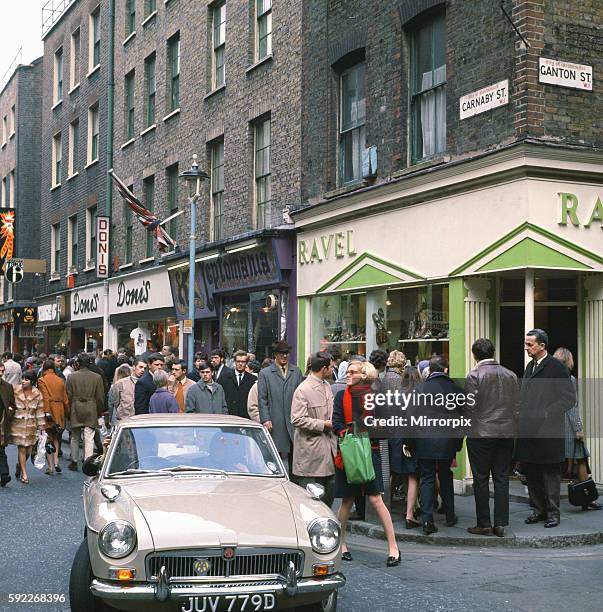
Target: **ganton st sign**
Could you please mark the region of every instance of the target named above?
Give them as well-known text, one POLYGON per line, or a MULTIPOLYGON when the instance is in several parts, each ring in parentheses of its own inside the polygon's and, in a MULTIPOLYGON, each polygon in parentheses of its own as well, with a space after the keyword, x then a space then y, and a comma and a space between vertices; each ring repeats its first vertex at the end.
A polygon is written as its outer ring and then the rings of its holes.
POLYGON ((592 91, 593 83, 592 66, 584 65, 539 57, 539 82, 554 85, 583 90, 592 91))

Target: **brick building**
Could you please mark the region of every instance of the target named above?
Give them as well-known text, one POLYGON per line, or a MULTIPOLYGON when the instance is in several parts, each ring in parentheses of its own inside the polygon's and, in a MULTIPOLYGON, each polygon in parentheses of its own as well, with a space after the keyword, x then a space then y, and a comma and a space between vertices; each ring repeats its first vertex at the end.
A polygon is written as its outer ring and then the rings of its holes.
MULTIPOLYGON (((603 376, 600 326, 603 315, 603 261, 601 243, 603 223, 603 132, 595 119, 603 113, 602 71, 603 5, 550 0, 490 2, 411 0, 388 2, 331 1, 305 3, 302 122, 302 207, 293 214, 298 234, 298 351, 302 356, 328 345, 367 355, 377 347, 402 350, 413 363, 436 352, 448 356, 453 376, 463 377, 472 365, 470 346, 477 337, 492 337, 501 362, 521 374, 524 367, 523 340, 525 331, 538 326, 550 331, 550 352, 563 345, 574 353, 576 376, 583 382, 582 411, 589 447, 598 449, 601 390, 588 383, 603 376)), ((462 458, 456 475, 461 488, 469 471, 462 458)), ((603 457, 599 452, 593 462, 598 480, 603 479, 603 457)))
MULTIPOLYGON (((9 210, 14 212, 14 233, 13 258, 36 259, 40 257, 39 242, 40 170, 41 156, 40 136, 41 132, 41 113, 40 104, 42 73, 42 59, 38 58, 29 65, 18 65, 0 92, 0 117, 2 121, 2 138, 0 153, 1 204, 3 213, 9 210)), ((39 287, 39 277, 28 272, 18 284, 5 282, 4 274, 0 278, 0 349, 18 352, 32 349, 35 336, 35 320, 33 298, 39 287)))

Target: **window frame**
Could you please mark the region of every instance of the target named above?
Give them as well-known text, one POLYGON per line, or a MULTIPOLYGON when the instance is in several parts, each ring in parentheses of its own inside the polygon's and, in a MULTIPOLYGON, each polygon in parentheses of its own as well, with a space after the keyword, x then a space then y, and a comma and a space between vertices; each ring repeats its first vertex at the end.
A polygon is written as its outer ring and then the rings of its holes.
POLYGON ((257 229, 269 229, 272 225, 272 195, 271 172, 271 117, 268 116, 253 123, 254 133, 253 147, 254 195, 254 224, 257 229), (268 171, 261 174, 258 173, 258 157, 263 154, 267 150, 268 159, 268 171), (258 144, 260 129, 263 131, 265 125, 268 125, 268 144, 258 148, 258 144), (264 194, 269 194, 269 197, 261 201, 259 195, 262 187, 264 194), (269 224, 266 224, 266 219, 267 215, 269 220, 269 224), (260 214, 262 218, 262 223, 260 223, 260 214))
POLYGON ((79 229, 78 224, 78 216, 76 214, 68 217, 67 252, 67 269, 69 274, 72 270, 77 271, 78 267, 78 233, 79 229))
POLYGON ((8 123, 8 115, 4 115, 3 117, 2 134, 2 146, 5 146, 8 140, 8 134, 9 130, 8 123))
POLYGON ((157 89, 156 84, 156 54, 154 52, 146 58, 144 63, 145 69, 144 81, 145 85, 145 129, 155 125, 156 115, 156 93, 157 89))
POLYGON ((71 34, 70 45, 70 65, 69 69, 70 83, 70 91, 73 91, 80 83, 80 68, 81 64, 80 60, 81 48, 81 28, 77 27, 71 34))
POLYGON ((89 107, 88 112, 88 130, 87 165, 90 165, 98 161, 99 157, 100 129, 100 120, 99 103, 97 102, 89 107), (96 157, 94 155, 95 143, 96 145, 96 157))
MULTIPOLYGON (((124 248, 124 263, 129 264, 133 263, 133 216, 132 211, 128 204, 124 200, 123 205, 123 212, 125 233, 124 248)), ((133 194, 133 186, 128 188, 133 194)))
POLYGON ((253 0, 255 11, 255 60, 258 62, 272 55, 272 0, 253 0), (261 37, 261 24, 266 21, 266 32, 265 36, 261 37), (262 41, 266 40, 266 49, 262 55, 262 41), (260 2, 262 6, 262 11, 260 14, 260 2), (270 5, 266 8, 266 4, 270 5))
POLYGON ((225 59, 226 37, 226 0, 222 0, 215 3, 209 7, 211 12, 211 55, 212 61, 211 68, 211 89, 215 90, 225 86, 225 59), (216 33, 218 30, 220 34, 220 40, 216 41, 216 33), (217 29, 216 27, 216 21, 219 16, 220 21, 217 29), (218 58, 221 58, 221 63, 218 63, 218 58))
POLYGON ((51 276, 56 277, 60 276, 60 254, 61 246, 60 223, 51 224, 51 276))
MULTIPOLYGON (((143 199, 144 197, 143 205, 148 211, 152 213, 154 212, 155 198, 155 175, 151 175, 143 179, 143 199)), ((145 258, 149 258, 154 256, 154 234, 150 231, 146 230, 145 258)))
MULTIPOLYGON (((166 168, 167 197, 168 209, 168 216, 171 216, 179 210, 178 204, 179 168, 179 164, 176 163, 166 168)), ((171 238, 173 238, 177 243, 177 225, 178 217, 170 220, 168 232, 171 238)))
POLYGON ((90 270, 96 266, 96 219, 98 212, 98 205, 94 204, 86 209, 86 269, 90 270))
POLYGON ((68 179, 74 176, 78 173, 77 166, 78 168, 79 146, 79 118, 75 118, 69 125, 68 162, 68 179))
POLYGON ((52 189, 61 185, 62 165, 62 132, 59 131, 53 135, 52 144, 52 161, 51 184, 52 189))
POLYGON ((135 76, 136 78, 135 69, 133 69, 124 76, 124 116, 125 140, 129 141, 135 138, 135 76))
POLYGON ((126 39, 133 34, 136 30, 136 0, 127 0, 125 4, 125 37, 126 39))
POLYGON ((9 173, 8 178, 9 176, 9 190, 8 203, 10 209, 15 209, 15 171, 13 168, 9 173))
MULTIPOLYGON (((447 119, 446 106, 447 91, 446 60, 443 65, 444 69, 444 80, 433 85, 434 74, 441 66, 435 67, 436 46, 434 22, 443 20, 443 45, 444 57, 446 57, 446 51, 447 37, 445 12, 438 11, 430 14, 418 23, 410 32, 409 93, 409 132, 410 158, 412 165, 445 154, 446 148, 447 119), (420 108, 421 99, 427 95, 438 91, 443 89, 444 119, 444 144, 442 150, 437 150, 439 124, 434 121, 434 152, 428 155, 418 154, 419 141, 418 132, 421 128, 421 123, 417 121, 416 114, 420 108), (432 85, 424 89, 418 86, 418 68, 419 63, 418 40, 420 32, 427 27, 431 28, 430 60, 432 77, 432 85)), ((422 137, 420 141, 424 146, 422 137)))
POLYGON ((152 15, 157 12, 156 4, 156 0, 145 0, 145 7, 144 18, 146 19, 152 15))
POLYGON ((9 117, 9 139, 10 139, 15 135, 16 131, 16 106, 14 103, 11 107, 9 117))
MULTIPOLYGON (((366 148, 366 61, 363 59, 347 67, 338 73, 338 146, 337 181, 339 186, 353 185, 363 180, 362 171, 362 158, 363 152, 366 148), (358 86, 361 82, 363 97, 355 96, 358 105, 363 99, 364 109, 364 121, 352 121, 349 126, 344 127, 344 105, 346 98, 344 98, 344 77, 354 73, 356 84, 355 92, 358 93, 358 86), (358 137, 359 158, 355 161, 358 163, 359 175, 347 178, 345 174, 347 159, 345 154, 348 137, 350 137, 353 144, 356 133, 358 137), (362 74, 360 79, 356 72, 361 69, 362 74)), ((352 170, 354 163, 352 159, 352 170)))
POLYGON ((89 69, 89 74, 93 72, 96 68, 100 66, 101 61, 100 52, 101 30, 101 20, 100 3, 96 8, 91 11, 89 15, 89 59, 88 63, 89 69))
POLYGON ((53 105, 59 104, 63 98, 63 86, 64 56, 63 47, 62 45, 54 51, 53 84, 53 105))
POLYGON ((218 240, 223 238, 224 198, 224 140, 223 138, 211 143, 210 148, 210 241, 218 240), (221 156, 217 155, 221 152, 221 156))
POLYGON ((181 63, 181 42, 180 31, 178 31, 167 40, 167 106, 169 113, 176 111, 180 106, 180 90, 179 86, 181 63), (176 49, 176 55, 173 54, 176 49), (175 63, 176 58, 176 67, 175 63))

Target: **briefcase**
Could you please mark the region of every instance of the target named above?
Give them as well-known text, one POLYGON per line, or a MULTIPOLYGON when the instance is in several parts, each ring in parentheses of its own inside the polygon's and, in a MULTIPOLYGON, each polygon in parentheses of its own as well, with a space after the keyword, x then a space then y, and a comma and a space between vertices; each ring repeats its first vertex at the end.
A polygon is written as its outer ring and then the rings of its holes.
POLYGON ((587 479, 587 480, 580 482, 568 484, 568 501, 574 506, 583 507, 589 505, 599 497, 598 491, 592 478, 587 479))

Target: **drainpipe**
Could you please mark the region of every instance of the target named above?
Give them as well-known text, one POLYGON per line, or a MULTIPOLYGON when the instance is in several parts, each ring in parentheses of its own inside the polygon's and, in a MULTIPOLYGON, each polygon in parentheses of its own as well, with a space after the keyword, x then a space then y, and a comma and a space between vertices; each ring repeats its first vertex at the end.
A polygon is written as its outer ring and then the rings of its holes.
MULTIPOLYGON (((109 0, 109 21, 108 44, 108 63, 107 116, 107 146, 106 150, 107 170, 112 169, 113 163, 114 94, 114 50, 115 12, 115 0, 109 0)), ((111 265, 113 236, 112 211, 112 180, 111 176, 107 171, 106 185, 105 215, 110 218, 109 246, 108 251, 110 255, 109 268, 109 276, 111 276, 111 265)), ((103 317, 103 342, 104 348, 111 348, 116 351, 117 346, 108 346, 108 343, 113 341, 113 331, 110 324, 109 315, 108 281, 104 282, 104 297, 105 305, 103 317)))

